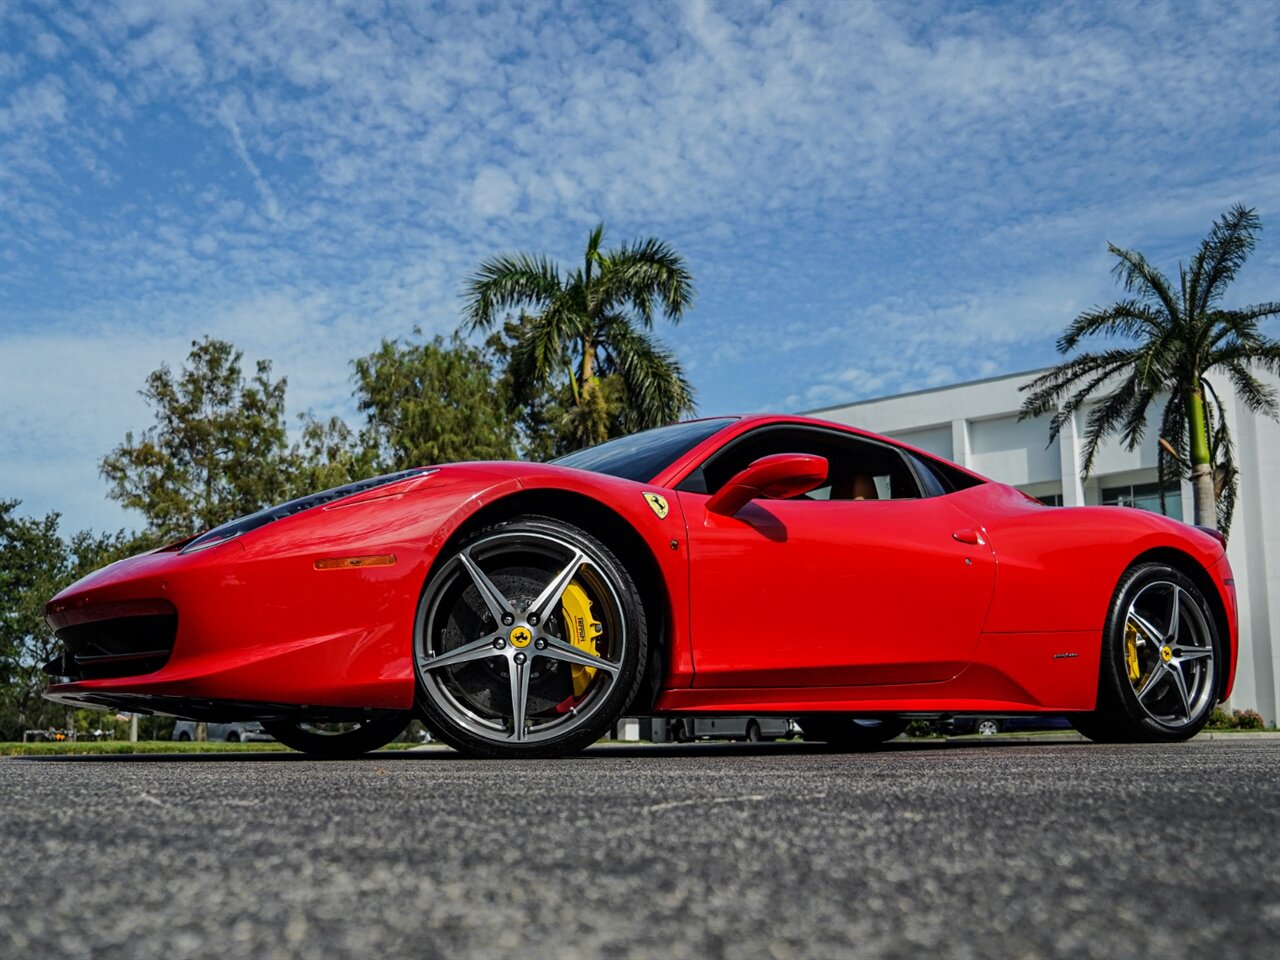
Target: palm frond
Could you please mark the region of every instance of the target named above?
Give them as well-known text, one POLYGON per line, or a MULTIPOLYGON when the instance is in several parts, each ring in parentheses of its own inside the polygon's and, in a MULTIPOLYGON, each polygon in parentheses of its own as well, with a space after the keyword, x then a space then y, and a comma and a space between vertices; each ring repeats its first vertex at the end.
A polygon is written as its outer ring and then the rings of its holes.
POLYGON ((1255 233, 1261 230, 1261 221, 1254 210, 1237 204, 1215 222, 1209 234, 1202 243, 1193 264, 1193 276, 1195 280, 1195 303, 1187 305, 1197 313, 1205 312, 1222 297, 1226 287, 1244 264, 1256 245, 1255 233))
POLYGON ((561 300, 557 300, 530 322, 526 323, 511 351, 510 369, 514 380, 521 385, 521 392, 536 388, 572 366, 569 350, 581 334, 585 320, 561 300))
POLYGON ((621 375, 626 389, 629 407, 626 418, 630 429, 645 429, 676 421, 694 411, 694 393, 678 361, 671 352, 647 332, 637 329, 622 314, 613 314, 606 319, 602 346, 607 355, 609 368, 621 375))
POLYGON ((562 283, 557 266, 547 256, 522 254, 500 255, 483 261, 475 273, 467 280, 464 296, 464 327, 471 332, 491 327, 502 310, 528 306, 545 308, 561 293, 562 283))
POLYGON ((1212 356, 1225 344, 1227 348, 1252 352, 1275 342, 1268 339, 1259 329, 1257 321, 1239 311, 1212 311, 1204 316, 1204 326, 1210 332, 1204 345, 1205 363, 1210 362, 1212 356))
MULTIPOLYGON (((1276 418, 1280 411, 1276 390, 1270 386, 1262 383, 1248 368, 1244 362, 1237 360, 1232 360, 1221 365, 1226 371, 1239 398, 1252 413, 1265 415, 1276 418)), ((1280 359, 1276 363, 1280 366, 1280 359)))
POLYGON ((1280 302, 1264 302, 1246 307, 1228 311, 1220 311, 1224 314, 1229 315, 1238 322, 1249 322, 1280 315, 1280 302))
POLYGON ((1145 258, 1140 252, 1125 250, 1109 243, 1108 249, 1119 261, 1113 268, 1113 274, 1128 292, 1137 294, 1143 302, 1161 306, 1172 323, 1177 323, 1181 316, 1180 306, 1171 288, 1168 278, 1145 258))
POLYGON ((1133 451, 1141 444, 1144 437, 1147 423, 1147 414, 1156 392, 1148 385, 1141 385, 1133 397, 1120 430, 1122 440, 1128 450, 1133 451))
POLYGON ((629 303, 634 306, 646 328, 651 326, 655 301, 660 302, 667 319, 677 323, 693 301, 693 278, 683 259, 671 246, 660 240, 651 238, 622 246, 608 255, 606 268, 600 275, 600 304, 603 310, 612 310, 629 303))
POLYGON ((1079 315, 1067 328, 1056 344, 1058 351, 1065 354, 1076 347, 1084 337, 1094 335, 1119 335, 1135 339, 1161 333, 1168 325, 1161 313, 1136 300, 1126 300, 1117 302, 1106 307, 1096 307, 1079 315))
POLYGON ((1063 397, 1076 388, 1076 394, 1069 402, 1070 408, 1065 417, 1056 416, 1051 426, 1050 443, 1056 437, 1062 424, 1096 388, 1127 366, 1132 365, 1137 354, 1133 348, 1082 354, 1060 365, 1020 387, 1020 391, 1030 392, 1019 412, 1019 420, 1034 418, 1053 410, 1059 411, 1063 397), (1085 381, 1085 387, 1079 388, 1080 381, 1085 381))
POLYGON ((1084 433, 1083 472, 1086 476, 1091 473, 1100 444, 1122 422, 1131 422, 1138 416, 1145 416, 1146 408, 1136 411, 1132 408, 1143 401, 1144 392, 1136 374, 1131 374, 1114 390, 1105 396, 1088 415, 1084 433))

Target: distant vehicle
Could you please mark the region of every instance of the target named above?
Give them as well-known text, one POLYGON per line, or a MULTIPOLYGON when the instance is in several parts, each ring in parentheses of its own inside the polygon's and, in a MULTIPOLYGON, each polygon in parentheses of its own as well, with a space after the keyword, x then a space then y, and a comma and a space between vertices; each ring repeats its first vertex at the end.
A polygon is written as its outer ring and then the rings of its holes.
MULTIPOLYGON (((207 739, 211 741, 240 742, 250 742, 254 741, 271 742, 275 739, 263 729, 262 725, 254 720, 244 722, 216 723, 207 723, 207 739)), ((196 740, 196 722, 183 720, 176 722, 172 736, 175 741, 187 742, 196 740)))
POLYGON ((957 716, 937 723, 939 732, 955 735, 977 734, 982 735, 993 735, 1004 732, 1040 730, 1062 730, 1073 729, 1070 721, 1064 716, 1042 715, 974 716, 957 716))
POLYGON ((673 721, 671 728, 673 738, 680 742, 688 742, 697 739, 725 739, 752 742, 770 741, 785 738, 793 734, 792 722, 786 718, 740 716, 736 717, 686 717, 673 721))

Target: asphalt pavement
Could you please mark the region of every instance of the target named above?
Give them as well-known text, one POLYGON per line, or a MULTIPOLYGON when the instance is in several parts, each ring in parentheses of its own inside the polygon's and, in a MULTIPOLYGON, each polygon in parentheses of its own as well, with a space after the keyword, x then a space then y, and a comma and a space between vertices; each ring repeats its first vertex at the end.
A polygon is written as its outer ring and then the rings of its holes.
POLYGON ((842 755, 802 743, 596 747, 580 758, 533 762, 473 761, 441 748, 335 763, 284 754, 0 759, 0 958, 178 958, 693 957, 1159 958, 1205 956, 1276 958, 1280 934, 1280 740, 1223 738, 1170 746, 1104 746, 1082 743, 898 742, 877 753, 842 755))

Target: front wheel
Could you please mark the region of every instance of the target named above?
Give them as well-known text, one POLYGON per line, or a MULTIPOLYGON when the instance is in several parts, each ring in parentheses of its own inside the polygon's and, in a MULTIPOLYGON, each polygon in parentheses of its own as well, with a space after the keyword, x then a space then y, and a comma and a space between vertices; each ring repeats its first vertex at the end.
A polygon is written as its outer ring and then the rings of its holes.
POLYGON ((821 741, 839 749, 848 750, 871 749, 901 734, 907 728, 907 720, 895 717, 874 718, 831 715, 816 715, 799 719, 799 725, 806 740, 821 741))
POLYGON ((637 693, 647 660, 647 627, 643 602, 629 572, 604 543, 570 523, 531 515, 481 530, 464 539, 431 576, 420 602, 415 629, 414 659, 418 683, 418 707, 425 724, 443 740, 464 753, 494 757, 544 757, 575 753, 598 739, 617 721, 637 693))
POLYGON ((293 749, 316 757, 331 758, 357 756, 377 749, 396 739, 410 721, 408 715, 392 715, 351 722, 328 723, 293 720, 261 720, 262 728, 278 741, 293 749))
POLYGON ((1069 717, 1075 729, 1091 739, 1103 742, 1166 742, 1190 739, 1204 726, 1217 699, 1220 645, 1212 613, 1199 588, 1180 571, 1160 563, 1145 563, 1130 569, 1121 579, 1114 594, 1104 632, 1096 710, 1069 717))

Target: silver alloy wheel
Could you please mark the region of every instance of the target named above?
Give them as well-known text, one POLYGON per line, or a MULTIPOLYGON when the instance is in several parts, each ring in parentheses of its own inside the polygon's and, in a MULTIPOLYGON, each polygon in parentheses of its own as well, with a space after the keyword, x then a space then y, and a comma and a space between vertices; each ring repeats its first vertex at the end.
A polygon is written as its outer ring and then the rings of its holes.
POLYGON ((579 544, 547 533, 528 531, 498 531, 470 544, 450 558, 433 580, 420 607, 415 631, 414 664, 424 692, 450 720, 473 735, 501 744, 545 742, 585 725, 607 699, 620 674, 629 643, 620 596, 601 564, 579 544), (582 588, 592 603, 593 617, 603 624, 603 654, 598 656, 570 642, 568 626, 561 621, 561 599, 572 583, 582 588), (574 666, 594 670, 581 697, 552 702, 546 691, 562 686, 574 666), (460 631, 456 613, 481 612, 468 636, 460 631))
POLYGON ((1133 598, 1125 618, 1125 661, 1130 682, 1138 704, 1149 717, 1168 727, 1184 726, 1200 718, 1212 703, 1216 688, 1216 672, 1212 634, 1204 614, 1192 596, 1182 586, 1167 580, 1158 580, 1145 585, 1133 598))
POLYGON ((986 719, 978 722, 976 726, 976 733, 985 736, 992 736, 1000 733, 1000 726, 998 722, 994 720, 986 719))

